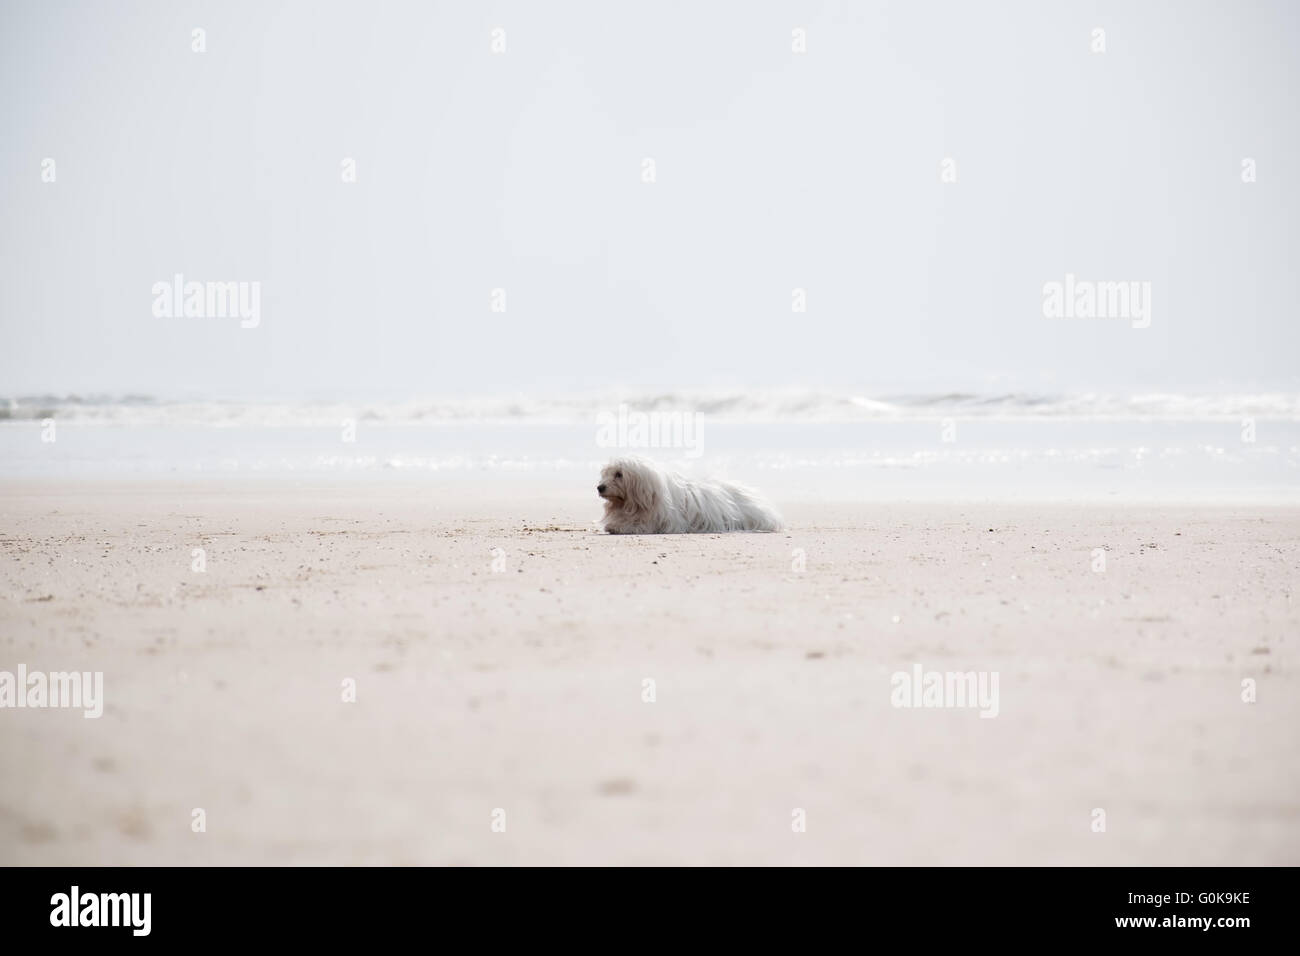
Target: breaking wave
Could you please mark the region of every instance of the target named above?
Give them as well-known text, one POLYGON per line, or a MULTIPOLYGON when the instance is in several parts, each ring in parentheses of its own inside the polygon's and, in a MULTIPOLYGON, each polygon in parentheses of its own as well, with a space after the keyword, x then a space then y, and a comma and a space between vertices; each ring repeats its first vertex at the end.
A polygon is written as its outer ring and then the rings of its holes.
POLYGON ((713 421, 741 423, 825 423, 867 421, 963 419, 1012 420, 1056 419, 1089 421, 1224 421, 1246 419, 1300 421, 1300 392, 1183 393, 1162 392, 1045 394, 1020 393, 969 393, 875 394, 853 391, 775 389, 726 391, 701 389, 663 392, 607 393, 551 398, 517 396, 373 402, 258 402, 167 400, 142 395, 109 396, 43 395, 0 399, 0 421, 23 422, 52 418, 62 422, 133 425, 332 427, 347 419, 374 424, 584 424, 603 414, 618 414, 620 404, 635 412, 693 413, 713 421))

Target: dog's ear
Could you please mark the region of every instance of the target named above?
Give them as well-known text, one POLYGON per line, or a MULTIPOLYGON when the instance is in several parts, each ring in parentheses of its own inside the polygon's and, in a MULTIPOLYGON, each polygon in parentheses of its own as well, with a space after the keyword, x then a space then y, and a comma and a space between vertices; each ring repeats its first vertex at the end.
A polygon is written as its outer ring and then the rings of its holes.
POLYGON ((623 466, 624 513, 630 516, 642 512, 650 512, 656 510, 659 500, 659 488, 658 475, 648 466, 638 463, 628 463, 623 466))

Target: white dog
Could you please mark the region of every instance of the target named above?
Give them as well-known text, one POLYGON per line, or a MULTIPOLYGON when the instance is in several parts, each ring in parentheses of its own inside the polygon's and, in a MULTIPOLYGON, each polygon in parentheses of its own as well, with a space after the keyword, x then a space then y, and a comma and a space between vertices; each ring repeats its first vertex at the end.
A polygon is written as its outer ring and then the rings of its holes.
POLYGON ((613 459, 602 471, 597 493, 605 500, 604 529, 611 534, 649 534, 708 533, 742 531, 776 531, 782 529, 782 520, 775 510, 755 492, 738 484, 720 481, 696 481, 664 470, 652 462, 635 457, 613 459))

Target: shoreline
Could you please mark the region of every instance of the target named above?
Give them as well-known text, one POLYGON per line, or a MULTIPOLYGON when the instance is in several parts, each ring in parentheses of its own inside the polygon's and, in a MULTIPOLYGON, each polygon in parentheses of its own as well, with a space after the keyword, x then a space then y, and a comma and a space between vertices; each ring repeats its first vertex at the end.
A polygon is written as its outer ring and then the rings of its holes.
MULTIPOLYGON (((601 504, 593 492, 600 464, 588 469, 531 472, 502 469, 420 472, 389 470, 374 472, 222 472, 179 474, 138 474, 34 476, 0 476, 0 515, 4 500, 16 497, 177 493, 222 499, 285 493, 295 488, 325 497, 397 499, 409 503, 431 502, 444 507, 488 505, 504 510, 531 511, 530 497, 600 517, 601 504)), ((1257 508, 1300 512, 1300 488, 1272 487, 1173 488, 1118 491, 1067 485, 984 485, 962 488, 946 483, 911 482, 905 473, 880 482, 879 475, 863 473, 860 480, 827 480, 824 470, 809 468, 805 472, 750 470, 709 472, 703 476, 723 476, 759 489, 780 508, 810 509, 809 520, 815 520, 818 507, 878 507, 999 508, 1021 504, 1070 508, 1194 508, 1214 512, 1257 508)))

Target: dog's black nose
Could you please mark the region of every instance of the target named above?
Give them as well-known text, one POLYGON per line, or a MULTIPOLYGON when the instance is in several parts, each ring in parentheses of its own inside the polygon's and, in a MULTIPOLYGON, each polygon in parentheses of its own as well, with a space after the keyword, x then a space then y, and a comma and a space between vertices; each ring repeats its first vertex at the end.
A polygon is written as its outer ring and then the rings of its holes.
POLYGON ((601 484, 596 487, 599 494, 604 494, 606 490, 606 484, 601 484))

